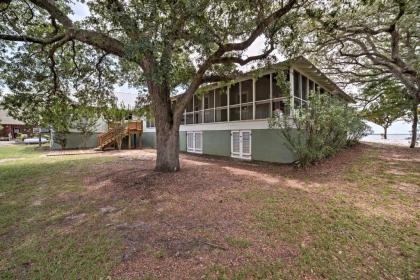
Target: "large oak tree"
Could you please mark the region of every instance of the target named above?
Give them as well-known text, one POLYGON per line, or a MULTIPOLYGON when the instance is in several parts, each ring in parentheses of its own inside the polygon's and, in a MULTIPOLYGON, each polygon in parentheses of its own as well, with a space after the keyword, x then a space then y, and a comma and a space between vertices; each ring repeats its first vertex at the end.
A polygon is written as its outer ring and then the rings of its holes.
POLYGON ((279 1, 266 0, 250 1, 210 0, 182 0, 176 1, 142 0, 130 1, 116 0, 86 1, 90 14, 85 19, 76 21, 71 18, 70 0, 8 0, 0 2, 0 46, 3 50, 0 59, 3 64, 3 79, 12 91, 28 91, 33 87, 41 87, 44 93, 53 96, 70 94, 78 85, 86 88, 81 92, 95 92, 95 88, 105 88, 104 81, 107 77, 111 79, 117 74, 119 82, 129 81, 130 85, 140 88, 147 88, 156 122, 157 151, 156 169, 162 171, 179 171, 179 128, 185 107, 199 87, 204 84, 228 79, 237 65, 243 65, 268 57, 281 37, 292 31, 288 26, 288 19, 298 7, 297 0, 279 1), (246 57, 244 53, 259 36, 265 36, 267 44, 261 54, 246 57), (175 91, 182 92, 172 104, 171 96, 175 91), (13 78, 11 72, 20 79, 13 78))
POLYGON ((362 87, 373 82, 383 81, 387 79, 396 81, 406 89, 400 92, 414 101, 412 108, 413 115, 412 138, 411 147, 414 147, 416 140, 418 105, 420 101, 420 46, 420 29, 419 2, 410 0, 370 0, 344 1, 328 0, 307 7, 306 14, 309 19, 299 26, 299 37, 294 42, 296 49, 307 54, 312 52, 312 57, 324 72, 343 82, 342 86, 350 84, 362 87))

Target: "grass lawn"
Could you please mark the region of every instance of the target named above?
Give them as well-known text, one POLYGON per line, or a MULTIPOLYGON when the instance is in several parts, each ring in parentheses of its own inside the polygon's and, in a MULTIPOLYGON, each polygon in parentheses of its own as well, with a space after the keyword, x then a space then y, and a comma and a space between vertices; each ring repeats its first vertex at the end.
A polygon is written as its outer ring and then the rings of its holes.
POLYGON ((419 261, 420 257, 419 234, 420 150, 392 146, 360 145, 343 152, 335 158, 305 170, 296 170, 290 166, 249 163, 187 155, 182 155, 182 170, 175 174, 153 173, 154 157, 153 151, 132 151, 49 157, 30 146, 0 146, 0 279, 122 279, 416 279, 420 272, 419 261))

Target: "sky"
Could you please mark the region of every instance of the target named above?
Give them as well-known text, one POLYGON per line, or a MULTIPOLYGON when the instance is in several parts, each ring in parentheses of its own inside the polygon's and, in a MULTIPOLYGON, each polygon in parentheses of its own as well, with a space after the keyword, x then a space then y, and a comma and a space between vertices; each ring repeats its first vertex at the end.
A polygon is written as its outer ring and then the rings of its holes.
MULTIPOLYGON (((116 84, 115 89, 116 95, 120 102, 123 101, 125 105, 133 106, 135 102, 137 95, 136 89, 128 87, 127 85, 120 86, 116 84)), ((72 9, 74 14, 70 16, 72 20, 76 21, 81 20, 89 15, 89 9, 84 3, 77 2, 72 5, 72 9)), ((408 134, 411 129, 411 124, 403 121, 398 121, 393 124, 389 129, 389 134, 408 134)), ((265 40, 264 37, 258 37, 254 43, 246 50, 245 54, 249 56, 254 55, 260 54, 264 47, 265 40)), ((373 123, 369 122, 368 123, 373 129, 375 134, 383 133, 383 129, 379 126, 373 123)), ((285 60, 283 56, 277 51, 273 52, 277 57, 279 61, 285 60)), ((249 66, 239 68, 240 70, 245 71, 253 65, 247 65, 249 66)))

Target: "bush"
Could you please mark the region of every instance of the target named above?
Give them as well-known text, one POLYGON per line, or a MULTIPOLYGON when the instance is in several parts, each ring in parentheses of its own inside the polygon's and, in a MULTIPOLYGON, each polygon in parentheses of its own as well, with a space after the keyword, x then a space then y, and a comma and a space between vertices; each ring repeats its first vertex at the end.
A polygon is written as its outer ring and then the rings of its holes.
POLYGON ((362 120, 354 109, 349 107, 345 104, 335 98, 325 94, 311 94, 309 100, 309 106, 299 109, 293 110, 292 116, 284 114, 273 118, 268 121, 271 128, 279 128, 287 143, 290 147, 297 157, 296 165, 300 166, 305 166, 332 156, 347 146, 357 143, 363 136, 367 135, 369 128, 362 120))

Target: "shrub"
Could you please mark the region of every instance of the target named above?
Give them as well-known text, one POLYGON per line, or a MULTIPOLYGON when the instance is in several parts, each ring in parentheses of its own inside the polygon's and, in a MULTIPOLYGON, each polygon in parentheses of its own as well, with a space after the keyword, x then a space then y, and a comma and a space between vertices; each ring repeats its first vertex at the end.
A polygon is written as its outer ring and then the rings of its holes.
POLYGON ((362 120, 357 113, 355 109, 349 107, 345 104, 335 98, 325 94, 311 94, 309 98, 308 106, 298 109, 293 110, 291 116, 285 114, 276 116, 268 121, 271 128, 279 128, 287 143, 290 147, 297 157, 296 164, 299 166, 305 166, 332 156, 345 147, 357 143, 360 138, 366 135, 369 128, 362 120))

